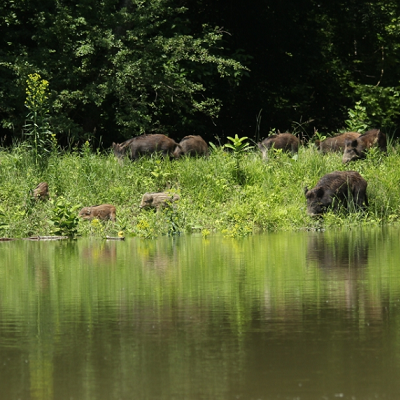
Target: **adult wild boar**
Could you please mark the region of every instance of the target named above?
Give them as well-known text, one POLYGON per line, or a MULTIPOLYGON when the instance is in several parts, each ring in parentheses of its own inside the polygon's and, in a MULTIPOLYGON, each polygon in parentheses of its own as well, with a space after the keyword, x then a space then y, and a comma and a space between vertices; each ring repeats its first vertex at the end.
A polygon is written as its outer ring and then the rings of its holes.
POLYGON ((150 155, 158 152, 165 156, 168 155, 172 155, 176 147, 179 146, 174 140, 162 134, 147 134, 132 138, 120 144, 116 143, 112 144, 114 154, 118 159, 122 159, 125 155, 127 153, 130 159, 134 160, 143 155, 150 155))
POLYGON ((327 138, 322 141, 316 139, 315 144, 320 152, 324 154, 330 152, 344 151, 345 145, 346 140, 353 140, 358 138, 362 134, 355 132, 345 132, 345 133, 332 137, 327 138))
POLYGON ((352 140, 346 140, 345 145, 342 161, 344 163, 359 159, 365 158, 368 149, 374 146, 378 147, 382 152, 387 152, 387 144, 386 135, 378 129, 372 129, 361 135, 357 138, 352 140))
POLYGON ((184 155, 193 156, 208 156, 208 145, 201 136, 195 135, 190 135, 184 137, 176 148, 173 154, 175 158, 179 158, 184 155))
POLYGON ((342 204, 346 208, 351 200, 357 207, 363 208, 368 205, 367 192, 366 194, 367 182, 357 171, 334 171, 323 176, 318 182, 315 187, 309 190, 306 186, 304 190, 307 203, 307 213, 311 216, 318 216, 324 214, 330 207, 333 211, 337 211, 342 204))
POLYGON ((103 204, 99 205, 87 207, 83 207, 80 211, 78 215, 81 218, 85 220, 91 220, 96 218, 100 220, 107 220, 116 221, 116 207, 110 204, 103 204))
POLYGON ((286 152, 290 150, 293 154, 298 152, 300 141, 297 137, 289 133, 279 133, 268 137, 259 143, 257 144, 262 153, 262 157, 265 161, 268 157, 268 151, 270 148, 281 149, 286 152))
POLYGON ((180 199, 180 196, 176 194, 172 194, 167 192, 158 192, 156 193, 145 193, 142 198, 141 203, 139 207, 142 208, 154 208, 158 209, 168 207, 174 202, 180 199))

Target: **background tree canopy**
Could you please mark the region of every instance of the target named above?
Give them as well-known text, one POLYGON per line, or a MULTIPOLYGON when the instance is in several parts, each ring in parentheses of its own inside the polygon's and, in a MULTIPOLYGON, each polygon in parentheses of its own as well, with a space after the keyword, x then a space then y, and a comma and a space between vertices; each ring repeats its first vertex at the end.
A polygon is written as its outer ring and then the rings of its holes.
POLYGON ((26 80, 29 74, 37 73, 49 82, 51 127, 61 143, 92 138, 105 144, 144 133, 166 133, 178 139, 188 134, 200 134, 210 141, 217 135, 224 141, 229 136, 265 137, 271 129, 292 130, 301 126, 305 135, 311 136, 315 127, 320 131, 335 131, 344 127, 348 110, 359 101, 366 109, 370 127, 380 127, 393 135, 399 122, 400 104, 400 6, 397 1, 332 0, 257 0, 228 2, 217 0, 91 0, 5 0, 0 5, 0 102, 1 136, 5 144, 22 137, 27 112, 25 101, 26 80), (262 116, 260 133, 256 130, 258 114, 262 116))

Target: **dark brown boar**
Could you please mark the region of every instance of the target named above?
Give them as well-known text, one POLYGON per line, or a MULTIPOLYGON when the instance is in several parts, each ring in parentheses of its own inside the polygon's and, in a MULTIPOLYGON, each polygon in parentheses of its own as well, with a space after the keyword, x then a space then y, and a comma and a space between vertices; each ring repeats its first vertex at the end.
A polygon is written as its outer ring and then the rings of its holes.
POLYGON ((174 202, 180 199, 180 196, 176 194, 165 192, 159 192, 157 193, 145 193, 142 198, 141 203, 139 207, 142 208, 157 208, 155 209, 164 208, 170 206, 174 202))
POLYGON ((31 197, 36 200, 45 200, 49 199, 49 190, 48 183, 46 182, 42 182, 38 184, 35 189, 31 190, 30 193, 31 197))
POLYGON ((366 194, 367 182, 357 171, 335 171, 325 175, 320 179, 315 187, 309 190, 306 186, 304 190, 307 203, 307 213, 311 216, 317 216, 321 215, 331 208, 333 211, 337 211, 342 204, 346 208, 351 200, 357 207, 363 208, 368 205, 367 192, 366 194))
POLYGON ((195 135, 190 135, 185 137, 180 141, 179 146, 176 147, 173 154, 175 158, 179 158, 184 155, 193 156, 208 156, 208 145, 201 136, 195 135))
POLYGON ((345 133, 332 137, 327 138, 323 141, 315 140, 315 144, 320 152, 324 154, 330 152, 344 151, 345 145, 346 140, 353 140, 358 138, 362 134, 355 132, 345 132, 345 133))
POLYGON ((132 138, 120 144, 116 143, 112 144, 114 154, 117 158, 122 159, 127 154, 132 161, 143 155, 150 155, 158 152, 165 156, 168 155, 172 155, 176 147, 179 146, 174 140, 162 134, 147 134, 132 138))
POLYGON ((346 140, 345 145, 342 161, 344 163, 359 159, 365 158, 367 150, 372 147, 378 147, 382 152, 387 153, 387 144, 386 135, 378 129, 372 129, 361 135, 357 138, 352 140, 346 140))
POLYGON ((269 136, 261 142, 257 144, 262 153, 262 157, 265 161, 268 157, 268 151, 270 148, 281 149, 286 152, 290 150, 293 154, 298 152, 300 141, 297 137, 289 133, 277 133, 279 134, 269 136))
POLYGON ((81 218, 85 220, 91 220, 96 218, 100 220, 107 220, 116 221, 116 207, 110 204, 103 204, 99 205, 87 207, 83 207, 80 211, 78 215, 81 218))

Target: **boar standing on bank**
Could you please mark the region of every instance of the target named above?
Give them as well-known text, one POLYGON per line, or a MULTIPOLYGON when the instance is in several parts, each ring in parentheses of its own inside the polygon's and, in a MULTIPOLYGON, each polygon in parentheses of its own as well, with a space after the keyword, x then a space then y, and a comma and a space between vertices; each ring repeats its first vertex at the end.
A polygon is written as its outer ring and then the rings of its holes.
POLYGON ((289 133, 278 133, 278 134, 270 136, 265 139, 261 142, 257 144, 262 153, 262 158, 267 161, 268 157, 268 151, 270 148, 281 149, 285 152, 291 151, 293 155, 298 152, 300 141, 297 137, 289 133))
POLYGON ((179 158, 184 155, 191 156, 208 156, 208 145, 201 136, 195 135, 190 135, 185 137, 180 141, 179 146, 176 147, 173 154, 175 158, 179 158))
POLYGON ((179 146, 174 140, 162 134, 149 134, 132 138, 120 144, 116 143, 112 144, 114 154, 118 159, 122 159, 127 154, 132 161, 143 155, 150 155, 154 153, 160 153, 164 156, 168 155, 172 155, 176 147, 179 146))
POLYGON ((31 190, 30 193, 31 197, 35 200, 48 200, 49 198, 49 190, 48 183, 46 182, 42 182, 38 184, 35 189, 31 190))
POLYGON ((85 207, 81 209, 78 215, 81 218, 85 220, 91 220, 96 218, 100 220, 107 220, 116 221, 116 207, 110 204, 103 204, 101 205, 92 206, 88 207, 85 207))
POLYGON ((358 138, 362 134, 355 132, 346 132, 342 134, 332 137, 327 138, 322 141, 316 139, 315 144, 320 152, 324 154, 329 152, 333 152, 344 151, 345 145, 346 140, 353 140, 358 138))
POLYGON ((309 190, 306 186, 304 190, 307 203, 307 213, 311 216, 318 216, 323 214, 330 208, 337 211, 342 204, 345 208, 351 200, 357 207, 361 208, 368 205, 367 192, 366 194, 367 182, 357 171, 335 171, 325 175, 320 179, 315 187, 309 190))
POLYGON ((387 142, 386 135, 378 129, 372 129, 361 135, 357 138, 352 140, 346 140, 345 145, 342 161, 344 163, 359 159, 365 158, 367 150, 372 147, 378 147, 382 152, 387 153, 387 142))
POLYGON ((172 194, 167 192, 160 192, 156 193, 145 193, 142 198, 141 203, 139 207, 142 208, 157 208, 155 209, 164 208, 170 206, 174 202, 180 199, 180 196, 176 194, 172 194))

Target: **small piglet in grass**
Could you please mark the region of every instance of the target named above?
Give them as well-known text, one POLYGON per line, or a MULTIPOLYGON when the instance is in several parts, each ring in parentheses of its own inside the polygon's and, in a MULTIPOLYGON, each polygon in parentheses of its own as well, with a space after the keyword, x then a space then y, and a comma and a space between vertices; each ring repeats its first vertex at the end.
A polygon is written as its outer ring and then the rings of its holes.
POLYGON ((116 221, 116 207, 110 204, 103 204, 101 205, 91 206, 87 207, 83 207, 80 211, 78 215, 81 218, 85 220, 90 220, 95 219, 116 221))

